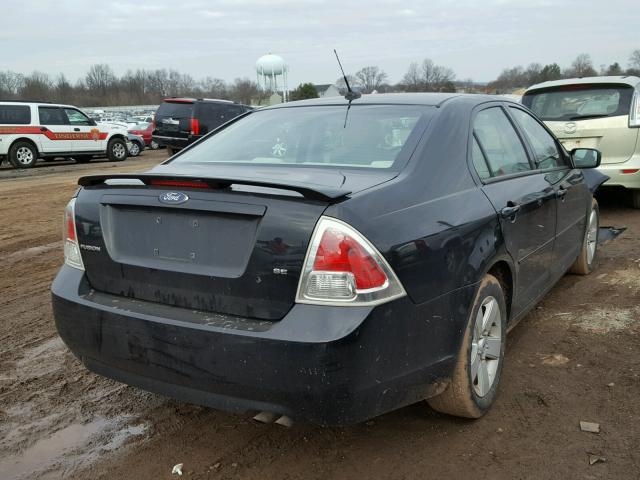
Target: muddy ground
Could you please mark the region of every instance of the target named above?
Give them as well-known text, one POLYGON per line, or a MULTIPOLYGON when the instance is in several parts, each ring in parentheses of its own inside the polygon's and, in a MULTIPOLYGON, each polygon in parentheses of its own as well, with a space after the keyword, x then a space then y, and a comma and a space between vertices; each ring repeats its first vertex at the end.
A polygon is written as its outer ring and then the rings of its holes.
POLYGON ((61 215, 80 175, 108 171, 130 171, 147 167, 165 158, 164 152, 146 152, 142 157, 119 164, 98 161, 84 166, 67 163, 46 164, 25 172, 0 167, 0 479, 26 478, 123 479, 170 479, 173 464, 184 463, 184 479, 426 479, 430 478, 557 479, 640 479, 640 212, 629 209, 616 197, 601 198, 602 224, 628 227, 621 236, 601 247, 598 268, 590 277, 565 276, 540 305, 511 332, 499 399, 487 416, 477 421, 460 420, 433 412, 424 404, 414 405, 357 426, 335 429, 296 424, 291 428, 253 423, 250 415, 234 415, 170 400, 90 374, 69 352, 56 334, 51 313, 49 286, 61 262, 61 215), (579 421, 598 422, 601 426, 600 434, 581 432, 579 421), (603 460, 590 466, 590 458, 603 460))

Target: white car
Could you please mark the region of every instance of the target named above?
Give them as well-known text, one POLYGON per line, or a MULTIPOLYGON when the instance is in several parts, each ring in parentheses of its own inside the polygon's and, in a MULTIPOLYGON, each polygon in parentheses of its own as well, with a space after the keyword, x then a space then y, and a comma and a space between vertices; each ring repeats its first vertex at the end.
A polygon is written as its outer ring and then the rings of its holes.
POLYGON ((73 106, 39 102, 4 101, 0 103, 0 162, 6 159, 16 168, 29 168, 34 166, 39 158, 54 158, 59 157, 72 158, 79 163, 89 162, 93 156, 105 155, 112 161, 122 161, 127 158, 129 146, 126 127, 108 123, 97 123, 77 108, 73 106))

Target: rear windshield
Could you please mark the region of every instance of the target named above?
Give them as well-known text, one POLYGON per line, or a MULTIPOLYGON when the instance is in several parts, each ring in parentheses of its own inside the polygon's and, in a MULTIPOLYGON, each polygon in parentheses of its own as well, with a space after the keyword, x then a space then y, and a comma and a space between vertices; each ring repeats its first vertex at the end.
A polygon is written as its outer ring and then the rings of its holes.
POLYGON ((320 106, 280 108, 255 112, 222 130, 175 158, 175 163, 229 163, 341 167, 356 167, 380 169, 397 168, 396 161, 405 144, 423 118, 430 118, 433 108, 424 106, 386 105, 361 105, 348 108, 344 106, 320 106))
POLYGON ((560 87, 534 91, 524 95, 522 102, 527 106, 543 120, 548 121, 565 121, 625 115, 629 114, 631 100, 634 88, 620 85, 568 85, 560 87))
POLYGON ((193 107, 193 103, 179 102, 163 102, 159 107, 156 116, 159 117, 169 118, 167 117, 176 118, 190 118, 192 113, 193 107))
POLYGON ((23 105, 0 105, 0 124, 29 124, 31 121, 31 111, 29 106, 23 105))

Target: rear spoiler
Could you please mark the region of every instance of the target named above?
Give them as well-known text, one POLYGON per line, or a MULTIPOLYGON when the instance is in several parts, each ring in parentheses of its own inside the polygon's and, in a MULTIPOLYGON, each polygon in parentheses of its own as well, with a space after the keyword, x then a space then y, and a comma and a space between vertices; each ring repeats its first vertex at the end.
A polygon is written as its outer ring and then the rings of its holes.
POLYGON ((146 185, 153 185, 152 181, 165 181, 165 188, 172 187, 177 189, 194 187, 201 188, 198 184, 214 189, 222 189, 234 184, 281 189, 298 192, 308 199, 326 201, 335 201, 349 195, 352 191, 342 188, 334 188, 326 186, 293 181, 279 181, 275 179, 263 180, 259 179, 235 177, 204 177, 145 173, 143 174, 120 174, 84 176, 78 180, 78 184, 83 187, 89 187, 104 184, 109 180, 116 180, 121 186, 125 180, 137 180, 146 185), (194 185, 187 185, 190 181, 194 185))

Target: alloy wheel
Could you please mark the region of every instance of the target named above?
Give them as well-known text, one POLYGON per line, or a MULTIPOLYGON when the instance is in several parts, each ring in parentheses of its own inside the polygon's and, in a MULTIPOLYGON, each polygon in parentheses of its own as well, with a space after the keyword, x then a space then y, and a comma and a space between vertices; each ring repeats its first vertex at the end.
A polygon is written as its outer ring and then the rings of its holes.
POLYGON ((19 147, 16 152, 16 159, 20 164, 25 165, 30 165, 34 159, 34 155, 32 150, 26 147, 19 147))
POLYGON ((489 296, 483 300, 477 314, 473 331, 473 339, 471 348, 470 369, 471 379, 475 393, 480 397, 484 397, 490 390, 495 380, 501 358, 502 341, 503 337, 500 307, 495 297, 489 296))
POLYGON ((590 266, 593 261, 597 247, 598 225, 598 216, 596 210, 592 209, 589 219, 589 223, 587 231, 587 237, 586 241, 587 245, 587 261, 590 266))
POLYGON ((113 153, 116 158, 121 159, 125 158, 126 154, 125 146, 121 143, 114 143, 113 147, 112 148, 113 153))
POLYGON ((130 149, 130 154, 135 157, 136 156, 140 153, 140 147, 137 143, 133 143, 130 149))

